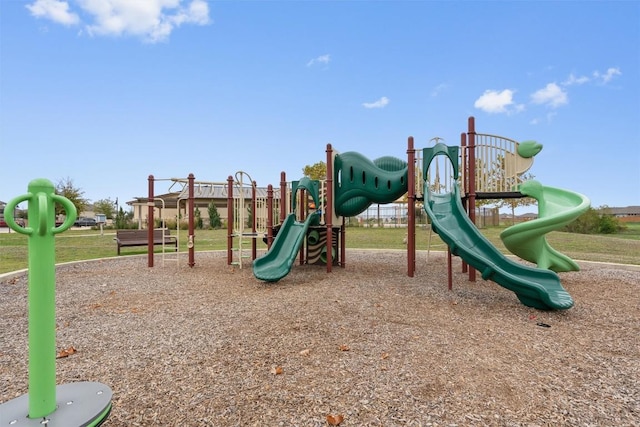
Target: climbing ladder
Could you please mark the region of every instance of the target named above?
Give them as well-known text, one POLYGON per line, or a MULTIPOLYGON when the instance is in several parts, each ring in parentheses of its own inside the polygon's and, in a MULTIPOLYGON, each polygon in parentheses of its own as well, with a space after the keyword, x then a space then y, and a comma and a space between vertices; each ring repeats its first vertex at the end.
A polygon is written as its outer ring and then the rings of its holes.
MULTIPOLYGON (((164 267, 166 262, 175 262, 177 267, 179 267, 180 229, 179 224, 179 220, 180 219, 176 218, 176 239, 177 243, 174 251, 168 252, 165 243, 164 238, 162 243, 161 252, 162 267, 164 267)), ((160 200, 162 205, 160 215, 160 230, 170 230, 166 225, 166 219, 164 215, 165 210, 165 201, 159 197, 155 197, 155 199, 160 200)))
POLYGON ((256 258, 256 239, 266 236, 267 228, 267 197, 257 195, 258 190, 255 182, 247 172, 238 171, 235 175, 231 191, 232 204, 230 204, 232 211, 229 216, 228 221, 232 224, 230 236, 230 251, 232 258, 230 264, 243 268, 243 260, 256 258))

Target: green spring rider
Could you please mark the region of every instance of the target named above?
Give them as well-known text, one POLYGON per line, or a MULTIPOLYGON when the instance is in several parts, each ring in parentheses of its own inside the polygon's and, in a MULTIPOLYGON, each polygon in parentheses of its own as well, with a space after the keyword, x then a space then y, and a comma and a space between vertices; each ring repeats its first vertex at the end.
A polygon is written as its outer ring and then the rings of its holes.
POLYGON ((55 234, 65 231, 73 224, 77 216, 75 206, 66 198, 55 194, 53 185, 48 179, 35 179, 28 184, 28 193, 11 200, 5 207, 5 218, 8 226, 17 232, 28 236, 28 315, 29 371, 28 394, 0 404, 0 427, 43 426, 51 427, 98 426, 105 421, 111 410, 112 391, 108 386, 95 382, 78 382, 56 386, 55 280, 55 234), (28 203, 29 227, 21 227, 15 221, 13 212, 16 206, 24 201, 28 203), (62 205, 66 213, 66 219, 62 225, 55 227, 55 203, 62 205))

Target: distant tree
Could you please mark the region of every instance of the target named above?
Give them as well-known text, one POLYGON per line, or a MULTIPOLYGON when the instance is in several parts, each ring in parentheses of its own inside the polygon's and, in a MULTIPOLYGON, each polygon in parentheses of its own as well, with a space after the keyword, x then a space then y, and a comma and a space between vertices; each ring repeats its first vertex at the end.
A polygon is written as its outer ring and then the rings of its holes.
POLYGON ((199 207, 196 207, 194 212, 195 228, 198 229, 202 229, 203 227, 203 221, 199 207))
POLYGON ((246 222, 246 226, 248 229, 252 229, 253 225, 253 212, 250 205, 249 207, 248 205, 247 210, 246 222))
POLYGON ((564 227, 563 231, 585 234, 613 234, 617 233, 625 228, 616 217, 606 212, 608 211, 606 206, 597 210, 591 207, 583 214, 574 221, 564 227))
POLYGON ((222 224, 220 216, 214 202, 212 201, 211 201, 208 206, 208 214, 210 227, 214 229, 218 229, 222 227, 222 224))
POLYGON ((93 203, 93 208, 96 213, 105 214, 106 218, 113 219, 116 212, 116 206, 115 202, 110 199, 102 199, 93 203))
POLYGON ((116 229, 123 229, 132 228, 133 212, 125 212, 122 207, 120 207, 115 217, 115 225, 116 229))
POLYGON ((601 214, 600 217, 598 232, 602 234, 614 234, 627 228, 621 223, 615 216, 607 214, 601 214))
POLYGON ((320 161, 312 165, 305 166, 302 170, 304 176, 314 180, 322 180, 326 178, 327 166, 325 162, 320 161))
MULTIPOLYGON (((78 215, 82 212, 84 212, 89 204, 89 201, 83 197, 84 193, 81 189, 75 187, 72 180, 68 177, 67 178, 59 180, 55 187, 55 193, 70 200, 77 210, 78 215)), ((55 211, 56 215, 64 215, 65 213, 64 209, 61 204, 56 204, 55 211)))

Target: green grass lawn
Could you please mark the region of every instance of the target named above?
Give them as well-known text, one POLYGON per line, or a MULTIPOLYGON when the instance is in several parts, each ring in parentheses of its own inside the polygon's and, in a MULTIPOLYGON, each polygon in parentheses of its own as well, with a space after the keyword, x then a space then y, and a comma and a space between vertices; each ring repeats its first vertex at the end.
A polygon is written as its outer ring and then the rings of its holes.
MULTIPOLYGON (((554 231, 547 235, 548 242, 556 249, 577 260, 597 261, 640 265, 640 223, 630 223, 625 231, 614 235, 586 235, 554 231)), ((115 230, 105 230, 102 236, 98 230, 69 230, 56 236, 56 263, 116 256, 115 230)), ((346 233, 346 248, 405 249, 404 240, 407 230, 403 228, 354 228, 348 227, 346 233)), ((26 268, 28 263, 27 237, 17 233, 0 233, 0 274, 26 268)), ((227 248, 227 230, 197 230, 195 234, 195 251, 223 250, 227 248)), ((416 247, 419 251, 428 249, 430 240, 432 250, 445 250, 446 247, 435 233, 430 233, 429 228, 421 226, 416 229, 416 247)), ((481 232, 503 253, 508 253, 498 236, 507 226, 482 228, 481 232)), ((122 248, 122 255, 142 254, 146 253, 146 247, 122 248)), ((187 251, 187 232, 183 230, 179 235, 181 252, 187 251)), ((266 245, 259 239, 258 248, 265 249, 266 245)), ((160 247, 156 247, 156 252, 161 251, 160 247)))

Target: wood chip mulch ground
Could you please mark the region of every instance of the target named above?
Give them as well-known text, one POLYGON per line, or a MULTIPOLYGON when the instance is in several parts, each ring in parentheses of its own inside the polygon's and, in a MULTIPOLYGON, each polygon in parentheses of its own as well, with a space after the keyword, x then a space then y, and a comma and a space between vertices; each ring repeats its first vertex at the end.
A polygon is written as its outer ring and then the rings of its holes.
MULTIPOLYGON (((583 263, 581 272, 561 273, 562 283, 577 303, 570 310, 546 312, 523 306, 513 293, 489 281, 469 282, 454 258, 454 290, 447 290, 446 258, 443 253, 419 254, 415 278, 406 275, 406 254, 400 252, 347 251, 346 268, 334 267, 330 275, 320 266, 295 266, 289 276, 274 284, 254 279, 250 266, 240 269, 226 265, 226 253, 197 253, 195 268, 173 263, 148 269, 145 257, 129 257, 57 266, 57 351, 70 353, 57 359, 57 382, 96 381, 107 385, 113 390, 113 410, 104 426, 504 426, 640 426, 640 271, 601 264, 583 263)), ((0 403, 28 392, 27 303, 27 280, 24 274, 0 279, 0 403)))

